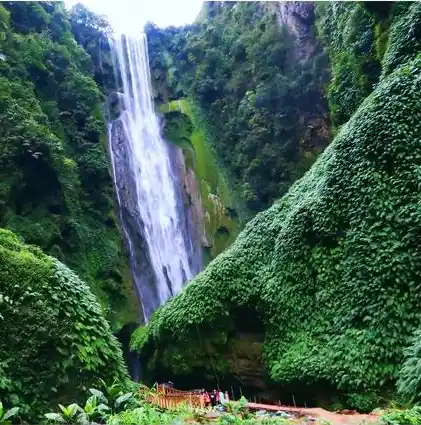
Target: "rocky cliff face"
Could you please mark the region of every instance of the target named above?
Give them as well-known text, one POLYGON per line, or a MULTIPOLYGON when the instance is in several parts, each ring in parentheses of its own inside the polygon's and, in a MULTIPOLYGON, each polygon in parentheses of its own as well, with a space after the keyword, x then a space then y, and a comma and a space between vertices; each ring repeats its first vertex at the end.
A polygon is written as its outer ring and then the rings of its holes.
MULTIPOLYGON (((113 159, 113 168, 114 178, 117 186, 116 191, 118 194, 118 205, 122 237, 124 239, 127 253, 130 263, 131 268, 137 268, 138 272, 132 274, 138 297, 144 302, 151 306, 156 306, 159 297, 156 291, 156 286, 154 282, 154 276, 145 239, 137 223, 141 221, 139 206, 137 202, 136 184, 131 173, 126 171, 131 169, 130 162, 130 157, 127 147, 127 143, 124 132, 123 125, 120 121, 116 121, 113 125, 109 137, 112 142, 110 149, 113 159), (134 245, 132 241, 137 241, 134 245)), ((144 315, 150 315, 152 311, 144 311, 144 315)))
POLYGON ((195 275, 203 269, 202 247, 205 242, 204 221, 204 211, 201 201, 199 184, 196 176, 194 170, 188 167, 182 149, 169 143, 171 163, 175 179, 175 183, 180 187, 181 201, 180 210, 183 211, 184 228, 192 245, 191 248, 190 265, 195 275))
MULTIPOLYGON (((273 3, 269 3, 269 7, 276 12, 279 25, 287 27, 293 42, 294 47, 291 51, 291 60, 303 64, 310 64, 314 67, 320 67, 325 75, 326 82, 330 73, 328 58, 316 35, 316 25, 315 2, 285 1, 280 1, 273 3)), ((302 158, 311 162, 324 149, 326 142, 331 139, 331 135, 329 111, 323 94, 323 102, 319 99, 315 100, 313 107, 308 105, 302 105, 300 112, 300 123, 305 130, 303 131, 300 145, 302 158)), ((320 91, 324 90, 322 81, 320 81, 320 91)))
POLYGON ((204 265, 214 258, 233 242, 239 230, 239 222, 232 195, 225 178, 210 147, 202 124, 198 118, 188 99, 181 99, 162 105, 161 110, 163 114, 163 135, 171 144, 176 153, 174 163, 177 168, 187 210, 189 226, 193 226, 197 241, 202 248, 204 265))
POLYGON ((194 170, 186 165, 186 159, 181 148, 175 147, 176 162, 182 190, 184 206, 190 219, 189 221, 193 229, 191 234, 195 235, 194 240, 203 247, 206 248, 210 246, 206 236, 205 227, 205 211, 203 207, 200 192, 200 187, 197 175, 194 170))
POLYGON ((295 50, 294 48, 295 58, 298 60, 304 60, 309 59, 316 51, 318 45, 315 34, 315 23, 314 2, 284 1, 280 1, 279 3, 274 5, 277 11, 278 18, 281 25, 286 25, 294 37, 295 50))

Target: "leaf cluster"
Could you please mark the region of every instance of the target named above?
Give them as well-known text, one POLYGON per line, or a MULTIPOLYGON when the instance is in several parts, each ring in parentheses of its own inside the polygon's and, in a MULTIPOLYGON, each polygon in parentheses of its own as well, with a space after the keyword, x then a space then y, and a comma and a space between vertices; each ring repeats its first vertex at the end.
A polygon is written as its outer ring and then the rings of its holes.
POLYGON ((89 390, 92 395, 86 400, 84 408, 75 403, 65 406, 59 404, 60 413, 52 412, 43 415, 49 422, 67 424, 73 424, 88 425, 92 423, 106 423, 107 419, 111 416, 128 409, 134 404, 134 397, 132 392, 124 393, 122 384, 115 383, 109 387, 101 380, 105 393, 99 389, 93 388, 89 390))
POLYGON ((12 423, 10 419, 17 415, 19 411, 19 407, 15 407, 6 410, 3 405, 1 401, 0 402, 0 424, 3 425, 9 425, 12 423))

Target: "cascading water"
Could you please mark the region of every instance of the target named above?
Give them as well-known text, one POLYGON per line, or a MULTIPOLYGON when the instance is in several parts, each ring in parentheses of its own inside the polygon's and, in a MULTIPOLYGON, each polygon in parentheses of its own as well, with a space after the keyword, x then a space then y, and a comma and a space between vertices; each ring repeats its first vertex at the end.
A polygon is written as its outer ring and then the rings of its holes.
POLYGON ((182 200, 180 184, 178 180, 171 148, 161 137, 158 118, 154 112, 150 76, 146 36, 140 33, 139 37, 118 36, 110 42, 116 74, 122 83, 122 93, 118 93, 119 117, 109 123, 109 148, 123 234, 130 257, 131 270, 146 320, 156 308, 182 289, 183 284, 199 271, 201 261, 197 259, 197 251, 192 240, 186 213, 182 200))

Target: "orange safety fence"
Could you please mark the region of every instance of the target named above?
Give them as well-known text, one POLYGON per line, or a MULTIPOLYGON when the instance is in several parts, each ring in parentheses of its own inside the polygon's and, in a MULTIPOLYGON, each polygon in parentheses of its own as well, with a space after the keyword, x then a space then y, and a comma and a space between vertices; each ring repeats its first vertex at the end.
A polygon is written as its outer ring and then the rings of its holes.
POLYGON ((148 395, 147 400, 149 402, 155 404, 164 409, 174 408, 176 406, 180 404, 185 404, 192 408, 205 408, 204 394, 196 391, 185 391, 179 390, 162 385, 158 385, 156 392, 148 395))

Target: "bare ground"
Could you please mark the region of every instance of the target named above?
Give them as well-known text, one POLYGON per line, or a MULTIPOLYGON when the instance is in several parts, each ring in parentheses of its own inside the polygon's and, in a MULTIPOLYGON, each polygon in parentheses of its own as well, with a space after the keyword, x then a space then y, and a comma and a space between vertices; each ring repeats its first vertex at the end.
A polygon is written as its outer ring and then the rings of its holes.
POLYGON ((279 410, 294 414, 298 414, 305 417, 312 417, 318 421, 322 419, 328 421, 333 425, 352 425, 375 424, 378 419, 378 416, 373 414, 368 414, 350 413, 348 414, 331 412, 320 408, 302 408, 286 406, 278 406, 250 403, 249 403, 249 408, 253 409, 261 409, 269 411, 279 411, 279 410))

